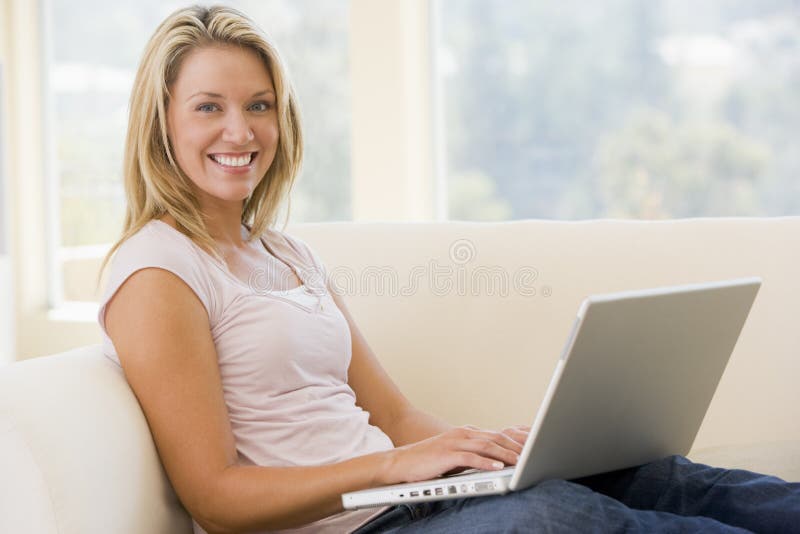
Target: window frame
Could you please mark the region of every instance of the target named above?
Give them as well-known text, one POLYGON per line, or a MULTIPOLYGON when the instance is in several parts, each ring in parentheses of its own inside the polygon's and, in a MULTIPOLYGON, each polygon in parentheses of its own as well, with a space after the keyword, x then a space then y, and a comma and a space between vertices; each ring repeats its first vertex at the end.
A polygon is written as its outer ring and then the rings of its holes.
MULTIPOLYGON (((14 346, 14 337, 13 274, 11 263, 9 230, 10 222, 8 197, 9 193, 8 174, 6 170, 6 129, 7 125, 6 112, 8 108, 6 100, 5 59, 5 52, 4 43, 0 43, 0 295, 7 295, 0 302, 0 366, 13 362, 14 346)), ((4 28, 5 18, 5 11, 0 9, 0 29, 4 28)))

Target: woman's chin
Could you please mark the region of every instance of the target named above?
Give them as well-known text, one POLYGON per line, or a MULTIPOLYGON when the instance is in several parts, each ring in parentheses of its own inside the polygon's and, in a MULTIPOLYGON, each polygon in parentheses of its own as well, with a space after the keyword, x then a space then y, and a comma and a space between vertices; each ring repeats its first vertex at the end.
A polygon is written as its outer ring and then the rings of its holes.
POLYGON ((232 203, 241 204, 252 194, 253 188, 248 186, 244 186, 240 187, 230 187, 210 189, 201 188, 200 196, 206 200, 216 203, 232 203))

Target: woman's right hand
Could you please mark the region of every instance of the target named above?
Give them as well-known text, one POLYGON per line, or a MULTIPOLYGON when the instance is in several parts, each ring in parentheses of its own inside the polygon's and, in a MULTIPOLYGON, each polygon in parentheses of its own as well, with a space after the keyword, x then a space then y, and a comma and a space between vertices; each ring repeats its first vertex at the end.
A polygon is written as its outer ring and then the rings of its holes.
POLYGON ((472 468, 483 470, 498 470, 510 465, 515 465, 521 452, 529 428, 523 427, 515 427, 500 432, 483 430, 469 425, 452 429, 443 433, 419 442, 396 448, 387 452, 389 460, 380 477, 379 484, 392 484, 425 480, 438 477, 446 473, 472 468))

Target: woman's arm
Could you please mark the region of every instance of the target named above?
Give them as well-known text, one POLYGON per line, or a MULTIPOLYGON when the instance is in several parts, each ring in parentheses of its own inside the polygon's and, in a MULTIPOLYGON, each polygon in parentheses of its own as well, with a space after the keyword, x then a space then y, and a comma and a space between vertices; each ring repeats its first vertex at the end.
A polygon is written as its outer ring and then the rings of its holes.
POLYGON ((161 458, 171 482, 182 502, 193 517, 210 533, 297 526, 341 511, 340 493, 381 483, 378 477, 389 458, 374 455, 324 467, 282 469, 236 466, 237 455, 223 395, 216 354, 205 310, 196 295, 176 276, 161 269, 144 269, 134 274, 125 282, 107 307, 106 324, 128 380, 145 414, 161 458))
POLYGON ((233 532, 296 527, 341 511, 341 493, 392 483, 428 478, 460 466, 489 469, 495 461, 509 462, 518 451, 507 438, 460 429, 451 431, 409 447, 364 456, 327 466, 281 468, 237 465, 237 454, 224 400, 216 353, 205 309, 193 291, 178 277, 164 270, 149 268, 135 272, 121 287, 106 308, 105 324, 116 349, 128 381, 142 408, 166 472, 182 504, 207 532, 233 532))

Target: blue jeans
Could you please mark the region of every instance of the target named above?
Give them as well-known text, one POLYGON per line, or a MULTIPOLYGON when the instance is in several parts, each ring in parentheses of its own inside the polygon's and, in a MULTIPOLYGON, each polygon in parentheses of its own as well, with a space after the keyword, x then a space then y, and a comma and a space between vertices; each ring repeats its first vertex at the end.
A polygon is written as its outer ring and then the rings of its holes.
POLYGON ((788 483, 778 478, 746 471, 721 469, 693 463, 682 456, 672 456, 643 466, 568 481, 560 480, 547 481, 522 491, 502 495, 395 506, 357 530, 357 534, 423 532, 428 533, 641 532, 731 532, 800 533, 800 483, 788 483))

